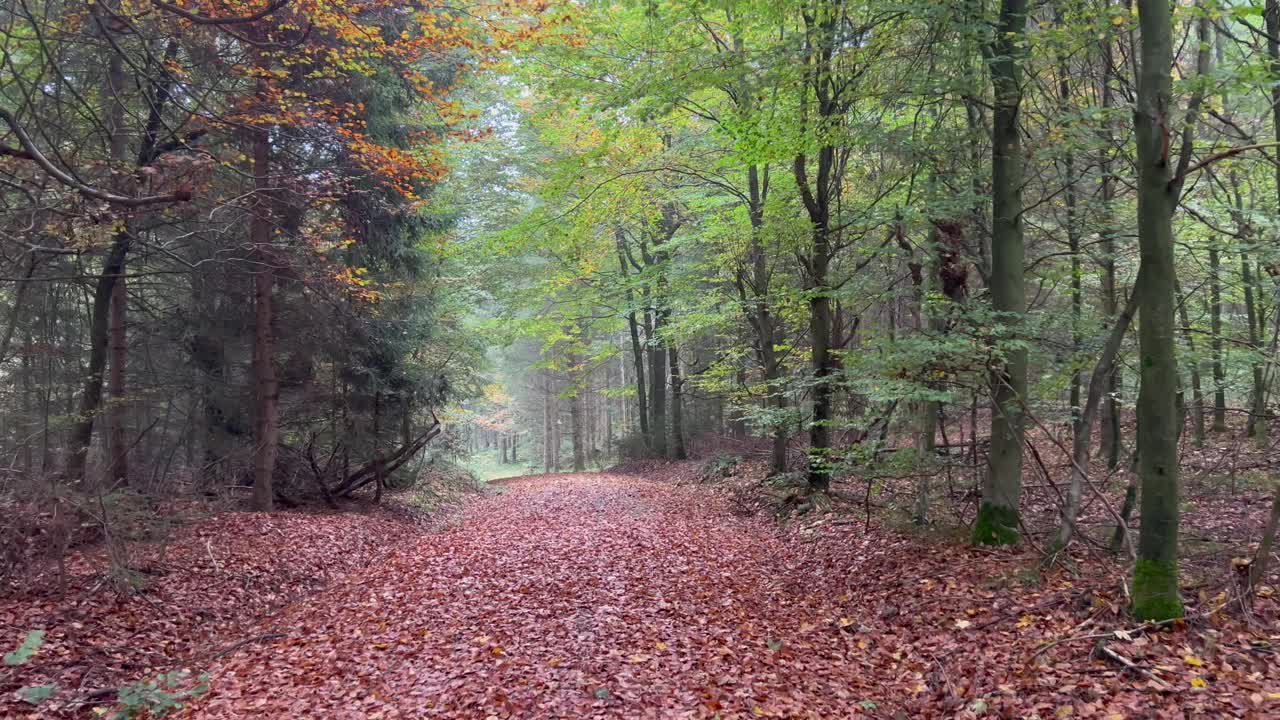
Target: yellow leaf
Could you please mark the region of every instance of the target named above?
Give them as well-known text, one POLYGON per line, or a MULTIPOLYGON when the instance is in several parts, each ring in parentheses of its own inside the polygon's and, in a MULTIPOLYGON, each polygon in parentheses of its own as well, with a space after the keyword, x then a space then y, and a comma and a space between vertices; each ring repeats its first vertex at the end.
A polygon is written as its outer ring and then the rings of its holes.
POLYGON ((854 621, 846 617, 840 617, 837 624, 842 628, 852 625, 854 621))
POLYGON ((1066 718, 1074 715, 1074 707, 1067 705, 1059 707, 1054 714, 1058 718, 1066 718))
POLYGON ((655 643, 655 647, 659 650, 665 650, 669 647, 665 642, 659 641, 655 643))
POLYGON ((1191 654, 1183 655, 1183 660, 1187 665, 1195 667, 1202 667, 1204 664, 1202 660, 1196 656, 1191 654))
POLYGON ((1190 682, 1191 688, 1201 689, 1209 687, 1207 681, 1200 677, 1194 677, 1190 682))
POLYGON ((1022 615, 1016 625, 1019 629, 1028 627, 1035 622, 1035 617, 1031 615, 1022 615))

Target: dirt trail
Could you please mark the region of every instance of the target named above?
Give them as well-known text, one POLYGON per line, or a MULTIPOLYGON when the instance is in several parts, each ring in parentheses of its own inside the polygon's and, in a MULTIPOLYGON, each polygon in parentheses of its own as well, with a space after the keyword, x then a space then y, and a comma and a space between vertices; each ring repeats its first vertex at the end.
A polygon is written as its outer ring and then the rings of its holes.
POLYGON ((392 550, 389 559, 306 601, 286 609, 267 629, 285 636, 244 647, 212 667, 213 689, 183 712, 188 717, 393 718, 426 717, 491 718, 847 717, 862 709, 858 687, 867 681, 854 634, 814 625, 831 614, 827 593, 814 584, 796 547, 763 522, 736 518, 703 495, 631 477, 589 474, 523 479, 505 484, 501 493, 472 503, 453 527, 392 550))

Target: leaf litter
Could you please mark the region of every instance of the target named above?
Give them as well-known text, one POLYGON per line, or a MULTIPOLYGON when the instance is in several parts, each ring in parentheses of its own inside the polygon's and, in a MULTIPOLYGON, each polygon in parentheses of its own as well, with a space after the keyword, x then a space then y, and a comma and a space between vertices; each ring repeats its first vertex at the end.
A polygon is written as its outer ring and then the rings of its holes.
MULTIPOLYGON (((1118 577, 1080 579, 1060 572, 1026 583, 1027 554, 930 542, 882 527, 825 518, 783 526, 762 515, 741 516, 723 491, 668 483, 671 466, 657 466, 643 473, 536 477, 505 483, 501 492, 469 503, 445 530, 427 533, 353 523, 381 541, 325 575, 333 581, 254 624, 246 621, 263 601, 225 585, 203 587, 205 602, 216 604, 226 591, 240 604, 240 637, 262 637, 194 669, 210 672, 212 688, 177 713, 186 718, 569 718, 1268 717, 1280 714, 1280 680, 1274 612, 1259 613, 1251 625, 1223 614, 1154 629, 1124 619, 1118 577)), ((186 570, 159 579, 155 595, 170 615, 140 622, 146 603, 89 614, 81 639, 140 623, 130 652, 117 652, 121 672, 140 670, 122 659, 159 651, 171 660, 190 659, 229 610, 202 610, 190 604, 209 573, 189 578, 186 570)), ((268 546, 276 553, 347 554, 351 530, 307 535, 301 522, 268 546)), ((87 652, 55 640, 55 659, 40 672, 73 679, 87 652)), ((264 547, 250 544, 220 564, 232 576, 263 562, 264 547)), ((3 604, 5 627, 29 627, 33 618, 3 604)), ((63 623, 47 623, 51 637, 63 631, 63 623)))

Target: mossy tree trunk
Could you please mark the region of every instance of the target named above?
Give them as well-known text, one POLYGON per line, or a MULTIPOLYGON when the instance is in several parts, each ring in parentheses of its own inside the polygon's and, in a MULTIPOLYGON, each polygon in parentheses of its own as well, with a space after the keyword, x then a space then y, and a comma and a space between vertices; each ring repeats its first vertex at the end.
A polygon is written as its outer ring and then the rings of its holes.
POLYGON ((1138 288, 1140 389, 1137 401, 1141 523, 1132 589, 1134 615, 1142 620, 1162 620, 1181 616, 1183 611, 1178 582, 1178 539, 1179 507, 1177 426, 1180 419, 1172 389, 1178 385, 1178 372, 1175 358, 1174 295, 1175 277, 1172 218, 1180 190, 1171 166, 1170 147, 1172 35, 1171 4, 1166 0, 1138 0, 1140 33, 1138 93, 1134 116, 1138 158, 1138 226, 1142 287, 1138 288))
MULTIPOLYGON (((1022 222, 1023 157, 1019 118, 1022 95, 1022 66, 1026 53, 1027 0, 1003 0, 993 42, 988 51, 994 93, 992 167, 993 219, 990 288, 993 307, 1014 337, 1025 310, 1024 249, 1022 222)), ((1027 388, 1026 349, 1012 348, 1005 353, 1004 361, 993 369, 991 380, 993 402, 990 451, 979 511, 972 539, 977 544, 1013 544, 1019 540, 1019 508, 1025 420, 1023 406, 1027 388)))

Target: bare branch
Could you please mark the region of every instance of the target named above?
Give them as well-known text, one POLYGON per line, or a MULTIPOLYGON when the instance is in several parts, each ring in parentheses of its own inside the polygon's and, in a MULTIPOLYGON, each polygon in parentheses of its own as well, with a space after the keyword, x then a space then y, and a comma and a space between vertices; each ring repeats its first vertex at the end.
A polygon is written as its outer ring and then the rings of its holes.
POLYGON ((138 207, 147 205, 190 201, 191 193, 187 190, 180 190, 171 194, 163 195, 133 197, 121 195, 87 185, 57 167, 42 154, 13 114, 5 108, 0 108, 0 119, 8 125, 31 160, 41 167, 49 176, 89 198, 127 207, 138 207))

